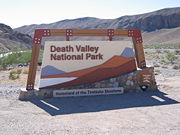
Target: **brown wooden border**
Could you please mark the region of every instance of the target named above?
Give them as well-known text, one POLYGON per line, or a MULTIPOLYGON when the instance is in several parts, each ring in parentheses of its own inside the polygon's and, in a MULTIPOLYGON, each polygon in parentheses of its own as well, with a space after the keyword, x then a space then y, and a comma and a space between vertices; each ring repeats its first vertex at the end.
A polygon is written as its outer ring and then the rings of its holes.
POLYGON ((126 30, 128 29, 36 29, 35 32, 33 41, 32 52, 31 61, 30 63, 28 76, 26 88, 27 90, 31 90, 34 89, 35 80, 39 54, 41 42, 43 37, 66 37, 66 40, 69 41, 71 36, 76 37, 91 36, 100 37, 107 36, 111 42, 114 36, 115 37, 132 37, 132 40, 134 45, 135 53, 137 64, 138 67, 141 68, 146 67, 145 57, 144 55, 143 42, 140 30, 130 29, 126 30))

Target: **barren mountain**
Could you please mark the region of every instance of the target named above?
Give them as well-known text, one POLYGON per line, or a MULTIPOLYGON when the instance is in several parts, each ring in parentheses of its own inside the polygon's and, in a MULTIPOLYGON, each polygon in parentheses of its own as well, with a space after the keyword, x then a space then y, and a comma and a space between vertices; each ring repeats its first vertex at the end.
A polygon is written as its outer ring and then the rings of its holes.
MULTIPOLYGON (((180 35, 180 7, 176 7, 178 8, 169 8, 156 11, 148 13, 136 15, 127 16, 123 16, 115 19, 102 19, 90 17, 87 17, 75 19, 70 19, 59 21, 54 23, 37 25, 37 24, 23 26, 15 29, 14 30, 10 27, 4 24, 0 24, 0 50, 16 50, 19 48, 30 48, 31 46, 32 39, 29 35, 33 36, 35 28, 36 29, 45 29, 49 28, 49 29, 53 28, 62 29, 70 28, 74 29, 78 28, 83 29, 106 29, 110 28, 115 29, 140 29, 143 31, 143 35, 144 43, 147 44, 164 44, 175 43, 179 44, 180 40, 178 36, 180 35), (24 34, 21 33, 26 33, 24 34)), ((83 40, 90 40, 90 38, 86 38, 83 40)), ((75 40, 77 39, 76 37, 75 40)))
POLYGON ((36 25, 36 24, 24 26, 15 29, 15 30, 28 34, 33 35, 34 29, 41 28, 57 28, 61 29, 72 28, 93 29, 111 28, 116 29, 140 29, 144 31, 149 32, 154 31, 159 29, 180 27, 180 7, 176 7, 178 8, 169 8, 160 10, 153 12, 143 14, 127 16, 123 16, 115 19, 103 19, 88 17, 75 19, 69 20, 69 19, 56 22, 55 23, 45 24, 36 25))
POLYGON ((31 36, 27 35, 29 34, 24 34, 13 30, 11 27, 4 24, 0 23, 0 51, 4 50, 8 51, 11 50, 26 49, 31 47, 32 40, 31 36))

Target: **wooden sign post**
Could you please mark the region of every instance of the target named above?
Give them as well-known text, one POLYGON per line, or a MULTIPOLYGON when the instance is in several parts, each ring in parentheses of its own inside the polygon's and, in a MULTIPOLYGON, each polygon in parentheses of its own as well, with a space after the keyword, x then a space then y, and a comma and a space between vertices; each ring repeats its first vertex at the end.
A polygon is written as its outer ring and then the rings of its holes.
POLYGON ((134 45, 136 59, 138 68, 142 68, 146 67, 145 57, 144 54, 143 43, 142 39, 141 32, 140 30, 135 30, 117 29, 36 29, 35 32, 33 41, 32 52, 31 62, 30 63, 28 76, 26 90, 33 90, 34 88, 36 73, 37 66, 40 49, 41 42, 43 37, 66 37, 66 40, 69 41, 70 39, 70 37, 86 37, 90 36, 99 37, 103 37, 107 36, 111 42, 114 36, 115 37, 131 37, 134 45))

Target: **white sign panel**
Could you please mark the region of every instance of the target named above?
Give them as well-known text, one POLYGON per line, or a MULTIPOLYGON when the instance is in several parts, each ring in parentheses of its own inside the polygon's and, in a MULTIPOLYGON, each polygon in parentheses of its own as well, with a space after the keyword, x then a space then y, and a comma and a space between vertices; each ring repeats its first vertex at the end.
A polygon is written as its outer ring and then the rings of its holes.
POLYGON ((125 90, 121 87, 117 88, 107 88, 91 89, 82 89, 66 90, 54 90, 53 93, 53 97, 65 97, 80 96, 85 96, 98 95, 102 95, 117 94, 122 94, 124 91, 125 90))
POLYGON ((131 72, 136 70, 136 65, 134 53, 133 46, 132 42, 128 41, 55 41, 50 41, 45 43, 44 55, 43 56, 41 75, 40 84, 39 89, 48 88, 58 88, 70 86, 76 86, 100 81, 131 72))

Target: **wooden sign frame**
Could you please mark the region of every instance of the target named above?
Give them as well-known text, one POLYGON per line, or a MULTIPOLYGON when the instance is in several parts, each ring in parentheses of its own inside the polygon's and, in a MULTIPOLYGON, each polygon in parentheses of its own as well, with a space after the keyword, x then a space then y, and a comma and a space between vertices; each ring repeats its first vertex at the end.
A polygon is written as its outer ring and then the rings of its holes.
POLYGON ((28 76, 26 88, 28 90, 33 90, 34 88, 36 73, 37 66, 40 49, 41 42, 43 37, 66 37, 66 40, 69 41, 70 39, 70 37, 87 37, 91 36, 96 37, 102 37, 107 36, 111 42, 114 36, 115 37, 131 37, 133 42, 135 51, 135 55, 137 63, 138 68, 142 68, 146 67, 145 57, 144 55, 143 42, 141 32, 140 30, 133 29, 36 29, 35 32, 33 41, 32 52, 31 61, 30 63, 28 76))

